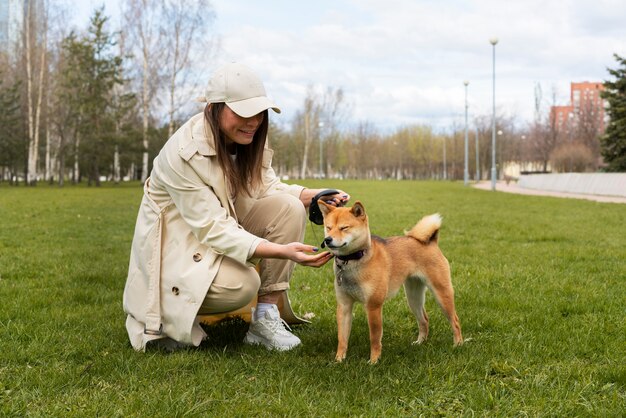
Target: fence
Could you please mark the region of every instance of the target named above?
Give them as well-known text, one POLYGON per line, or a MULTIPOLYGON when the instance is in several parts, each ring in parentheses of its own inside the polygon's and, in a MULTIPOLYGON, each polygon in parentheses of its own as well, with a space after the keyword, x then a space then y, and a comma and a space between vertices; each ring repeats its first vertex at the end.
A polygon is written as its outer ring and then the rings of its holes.
POLYGON ((626 173, 564 173, 562 174, 537 174, 523 175, 519 178, 518 185, 523 188, 573 193, 626 197, 626 173))

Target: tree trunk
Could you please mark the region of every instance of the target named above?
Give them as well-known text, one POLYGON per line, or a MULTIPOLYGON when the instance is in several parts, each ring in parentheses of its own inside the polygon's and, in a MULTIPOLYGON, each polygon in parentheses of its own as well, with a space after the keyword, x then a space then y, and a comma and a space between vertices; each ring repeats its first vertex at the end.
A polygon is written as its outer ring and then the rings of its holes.
POLYGON ((175 100, 175 96, 176 80, 178 63, 179 53, 179 33, 175 33, 175 37, 174 58, 172 66, 172 72, 170 77, 169 96, 169 108, 168 115, 169 119, 168 130, 168 139, 173 135, 174 127, 175 100))
POLYGON ((79 154, 80 136, 77 132, 76 134, 75 143, 74 162, 72 180, 74 184, 78 184, 80 181, 79 160, 79 154))
POLYGON ((27 185, 34 184, 34 180, 36 177, 36 156, 37 154, 34 142, 34 120, 32 105, 32 61, 31 56, 32 52, 31 37, 31 21, 32 11, 31 2, 28 2, 25 23, 25 43, 26 65, 27 91, 28 132, 28 149, 27 164, 25 180, 27 185))
MULTIPOLYGON (((50 138, 50 131, 48 118, 46 118, 45 135, 46 146, 45 149, 45 175, 44 177, 46 181, 52 182, 51 158, 50 153, 51 153, 50 138)), ((47 108, 48 106, 48 95, 47 97, 47 108)))
POLYGON ((148 55, 147 48, 144 46, 143 63, 143 72, 142 95, 143 131, 142 148, 143 146, 142 165, 141 182, 144 183, 148 176, 148 172, 149 156, 148 151, 149 145, 148 140, 149 114, 149 107, 148 102, 149 98, 148 85, 148 55))
POLYGON ((308 109, 305 109, 304 130, 304 136, 305 138, 304 143, 304 147, 302 164, 300 174, 300 178, 303 179, 305 178, 307 169, 308 161, 308 154, 310 138, 310 127, 309 114, 308 109))
MULTIPOLYGON (((32 29, 31 24, 33 20, 33 10, 31 6, 31 2, 27 2, 27 7, 25 33, 25 37, 27 86, 28 126, 29 143, 28 150, 27 171, 26 180, 28 185, 36 185, 37 179, 37 170, 39 151, 39 128, 43 90, 43 81, 45 72, 47 37, 47 27, 44 16, 42 21, 43 25, 43 41, 41 47, 41 56, 39 64, 39 71, 37 95, 35 99, 36 102, 33 109, 33 74, 34 64, 32 58, 36 41, 34 43, 31 35, 32 29)), ((41 13, 45 13, 44 9, 41 13)))
POLYGON ((113 180, 115 184, 119 184, 120 180, 120 174, 119 153, 119 146, 115 145, 114 155, 113 172, 113 180))

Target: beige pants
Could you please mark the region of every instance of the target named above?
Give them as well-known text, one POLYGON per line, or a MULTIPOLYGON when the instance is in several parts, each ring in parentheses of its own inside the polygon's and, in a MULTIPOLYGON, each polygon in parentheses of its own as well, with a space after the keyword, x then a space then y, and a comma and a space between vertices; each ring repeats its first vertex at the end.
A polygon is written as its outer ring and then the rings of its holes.
MULTIPOLYGON (((199 310, 199 314, 212 314, 228 312, 238 309, 248 304, 255 296, 288 289, 291 276, 295 265, 292 261, 280 259, 263 259, 260 264, 260 276, 254 268, 245 266, 225 256, 222 261, 218 272, 199 310)), ((303 240, 306 222, 306 212, 301 200, 289 194, 280 194, 259 199, 241 222, 241 226, 250 233, 275 243, 284 244, 303 240)))

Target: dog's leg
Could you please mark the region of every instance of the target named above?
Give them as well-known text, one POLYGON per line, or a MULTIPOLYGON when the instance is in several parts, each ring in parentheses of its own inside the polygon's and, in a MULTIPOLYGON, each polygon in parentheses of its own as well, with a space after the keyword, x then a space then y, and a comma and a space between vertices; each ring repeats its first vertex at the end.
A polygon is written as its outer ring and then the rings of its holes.
POLYGON ((454 345, 457 346, 463 344, 463 340, 460 323, 455 309, 454 298, 454 291, 451 281, 450 274, 448 269, 442 271, 440 270, 431 269, 428 275, 428 286, 435 296, 438 303, 449 322, 453 332, 454 345))
POLYGON ((429 330, 429 323, 427 314, 424 307, 426 290, 427 288, 424 282, 418 277, 409 277, 404 283, 405 292, 408 304, 411 310, 415 316, 418 323, 419 333, 417 340, 412 343, 414 344, 422 344, 427 339, 429 330))
POLYGON ((368 302, 365 307, 367 314, 370 336, 370 364, 376 364, 380 357, 382 349, 382 335, 383 331, 382 314, 382 303, 376 303, 368 302))
POLYGON ((335 359, 337 362, 341 362, 345 359, 351 330, 353 305, 354 301, 347 298, 342 298, 342 301, 338 297, 337 302, 337 309, 336 314, 338 330, 338 345, 335 359))

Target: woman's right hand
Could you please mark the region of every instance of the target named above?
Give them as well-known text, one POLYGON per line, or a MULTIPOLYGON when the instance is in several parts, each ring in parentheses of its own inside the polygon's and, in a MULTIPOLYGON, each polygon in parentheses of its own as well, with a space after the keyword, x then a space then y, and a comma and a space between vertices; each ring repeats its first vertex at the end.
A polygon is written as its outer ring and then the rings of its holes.
POLYGON ((319 248, 298 242, 294 242, 287 244, 278 244, 266 241, 259 244, 256 249, 254 255, 261 258, 271 258, 288 259, 304 266, 313 267, 320 267, 327 263, 334 256, 326 251, 317 254, 319 248))
POLYGON ((317 253, 318 248, 313 246, 308 245, 297 242, 294 242, 289 244, 285 245, 288 254, 287 258, 301 265, 311 267, 321 267, 332 258, 332 254, 330 252, 326 251, 316 254, 309 254, 312 253, 317 253))

